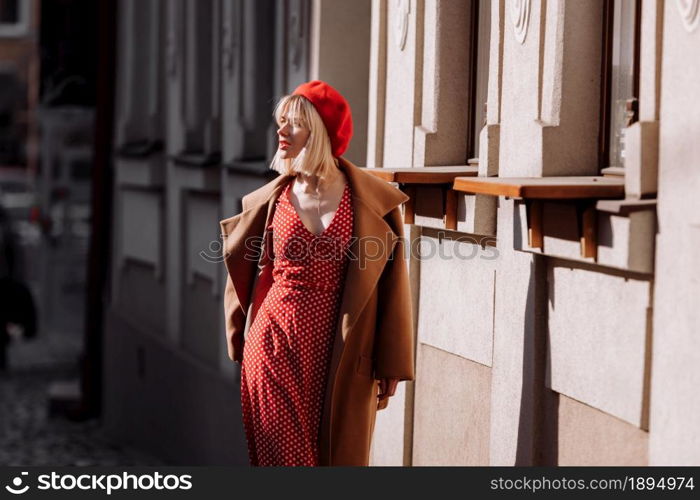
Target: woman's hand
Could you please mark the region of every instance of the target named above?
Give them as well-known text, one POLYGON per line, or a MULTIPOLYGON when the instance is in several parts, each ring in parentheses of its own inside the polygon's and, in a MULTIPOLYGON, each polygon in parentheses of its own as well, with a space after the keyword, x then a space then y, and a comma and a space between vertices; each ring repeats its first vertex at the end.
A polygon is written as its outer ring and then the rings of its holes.
POLYGON ((399 379, 397 378, 384 378, 379 380, 379 386, 378 401, 377 408, 380 409, 385 408, 388 404, 388 398, 394 395, 399 379))

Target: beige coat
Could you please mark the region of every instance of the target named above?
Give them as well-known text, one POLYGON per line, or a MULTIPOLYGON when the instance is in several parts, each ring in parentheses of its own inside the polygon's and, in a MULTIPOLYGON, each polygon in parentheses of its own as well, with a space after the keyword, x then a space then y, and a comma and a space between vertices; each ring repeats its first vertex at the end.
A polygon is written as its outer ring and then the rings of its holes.
MULTIPOLYGON (((378 378, 393 377, 402 380, 414 380, 414 334, 408 269, 404 257, 408 244, 404 239, 401 206, 409 197, 388 183, 358 168, 341 157, 339 166, 345 173, 351 188, 354 213, 353 237, 349 250, 350 259, 343 291, 324 402, 320 436, 320 465, 368 465, 370 447, 377 409, 378 378)), ((220 222, 223 239, 223 256, 228 273, 224 299, 228 353, 232 360, 241 361, 245 335, 271 283, 272 260, 260 246, 263 241, 270 249, 271 235, 264 230, 271 222, 275 202, 291 176, 281 175, 242 198, 243 212, 220 222)))

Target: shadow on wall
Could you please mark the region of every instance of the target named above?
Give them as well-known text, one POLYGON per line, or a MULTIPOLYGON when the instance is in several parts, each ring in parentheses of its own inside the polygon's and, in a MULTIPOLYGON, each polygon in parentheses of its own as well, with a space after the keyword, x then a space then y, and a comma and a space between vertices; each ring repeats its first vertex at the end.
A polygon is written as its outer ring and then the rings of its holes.
POLYGON ((545 261, 543 257, 535 255, 531 263, 526 303, 523 338, 522 377, 517 450, 514 466, 555 466, 558 462, 558 413, 559 399, 557 393, 549 389, 550 384, 548 367, 549 351, 547 317, 549 293, 545 261))

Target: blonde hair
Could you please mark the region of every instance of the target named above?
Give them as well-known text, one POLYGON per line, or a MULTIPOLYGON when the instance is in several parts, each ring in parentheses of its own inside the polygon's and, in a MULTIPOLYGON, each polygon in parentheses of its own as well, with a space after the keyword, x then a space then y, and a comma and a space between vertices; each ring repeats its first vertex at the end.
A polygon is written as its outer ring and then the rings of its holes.
POLYGON ((302 173, 319 177, 319 182, 324 183, 332 169, 338 167, 338 161, 333 157, 330 139, 322 119, 311 102, 301 95, 286 95, 279 100, 274 110, 273 115, 278 126, 282 115, 288 112, 290 121, 299 120, 303 126, 310 130, 310 134, 306 143, 297 157, 290 159, 280 158, 281 151, 278 150, 271 161, 270 168, 284 175, 294 175, 302 173))

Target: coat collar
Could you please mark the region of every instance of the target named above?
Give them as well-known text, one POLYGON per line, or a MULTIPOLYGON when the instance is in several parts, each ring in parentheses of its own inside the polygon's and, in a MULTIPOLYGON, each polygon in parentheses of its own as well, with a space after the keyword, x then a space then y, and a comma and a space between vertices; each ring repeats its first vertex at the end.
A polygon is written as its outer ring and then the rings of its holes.
MULTIPOLYGON (((397 206, 407 201, 409 197, 399 190, 391 187, 387 182, 364 171, 345 158, 339 157, 339 167, 346 174, 353 196, 353 200, 358 200, 379 216, 383 216, 397 206)), ((268 203, 272 197, 276 199, 279 192, 279 188, 292 180, 293 175, 279 175, 277 178, 247 195, 249 208, 268 203)))
MULTIPOLYGON (((386 263, 392 255, 399 229, 391 226, 383 216, 410 198, 385 181, 361 170, 349 161, 340 156, 338 165, 345 173, 352 192, 353 216, 353 236, 348 252, 349 260, 339 316, 343 341, 357 319, 378 281, 386 263)), ((275 203, 285 185, 293 179, 294 175, 281 175, 247 195, 246 210, 235 216, 220 221, 223 239, 223 257, 243 312, 248 310, 251 297, 250 286, 254 278, 255 266, 250 265, 256 249, 245 241, 252 236, 267 236, 266 228, 270 225, 275 203)), ((268 263, 263 259, 260 265, 268 263)))

